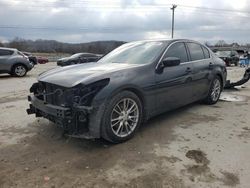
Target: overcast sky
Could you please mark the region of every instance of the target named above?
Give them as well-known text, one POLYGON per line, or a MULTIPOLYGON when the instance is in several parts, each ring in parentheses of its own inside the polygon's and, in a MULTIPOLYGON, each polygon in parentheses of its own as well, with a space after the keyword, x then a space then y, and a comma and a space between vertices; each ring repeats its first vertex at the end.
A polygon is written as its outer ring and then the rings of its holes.
POLYGON ((171 38, 171 17, 172 13, 170 8, 173 3, 178 5, 175 12, 175 38, 191 38, 202 42, 207 41, 214 42, 220 40, 224 40, 228 42, 250 43, 250 0, 152 0, 0 0, 0 40, 7 41, 17 37, 28 39, 51 39, 65 42, 76 43, 101 40, 120 40, 127 41, 157 38, 171 38))

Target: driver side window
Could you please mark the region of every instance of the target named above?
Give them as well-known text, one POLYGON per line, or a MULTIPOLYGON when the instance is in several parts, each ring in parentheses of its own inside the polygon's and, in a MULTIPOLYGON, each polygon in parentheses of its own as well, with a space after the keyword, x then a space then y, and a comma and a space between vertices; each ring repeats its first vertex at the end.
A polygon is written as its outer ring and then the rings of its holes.
POLYGON ((164 59, 168 57, 175 57, 180 59, 181 63, 186 62, 188 62, 188 58, 186 49, 184 43, 181 42, 175 43, 169 47, 169 48, 164 56, 163 60, 164 59))

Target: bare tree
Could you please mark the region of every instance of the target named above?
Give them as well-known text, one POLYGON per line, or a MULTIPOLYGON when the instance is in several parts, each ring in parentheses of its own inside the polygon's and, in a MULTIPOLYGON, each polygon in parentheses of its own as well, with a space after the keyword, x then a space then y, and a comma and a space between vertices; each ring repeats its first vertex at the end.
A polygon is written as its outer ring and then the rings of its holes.
POLYGON ((217 47, 224 47, 229 45, 224 41, 224 40, 220 40, 214 45, 217 47))
POLYGON ((82 52, 89 52, 101 54, 105 54, 109 52, 115 48, 125 43, 126 42, 120 41, 100 41, 85 43, 72 44, 68 43, 64 43, 53 40, 42 40, 40 39, 35 41, 22 39, 16 37, 10 42, 5 45, 8 47, 16 48, 22 51, 37 52, 42 52, 55 53, 59 52, 66 53, 70 53, 70 54, 82 52))
POLYGON ((207 47, 212 46, 210 42, 206 41, 204 43, 207 47))
POLYGON ((8 45, 8 47, 20 49, 19 50, 25 51, 25 50, 27 47, 26 40, 21 38, 15 37, 8 45))

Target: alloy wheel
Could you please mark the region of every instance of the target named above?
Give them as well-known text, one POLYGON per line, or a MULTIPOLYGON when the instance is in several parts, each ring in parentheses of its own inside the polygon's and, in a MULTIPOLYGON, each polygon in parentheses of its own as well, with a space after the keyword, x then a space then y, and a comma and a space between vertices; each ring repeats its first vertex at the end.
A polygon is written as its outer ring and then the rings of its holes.
POLYGON ((20 65, 17 65, 15 68, 15 73, 16 75, 22 77, 20 76, 24 76, 26 74, 26 70, 24 66, 20 65))
POLYGON ((221 84, 219 80, 217 79, 216 78, 213 82, 212 92, 211 93, 211 97, 213 101, 217 101, 220 95, 221 89, 221 84))
POLYGON ((125 98, 116 103, 111 113, 111 120, 110 118, 111 124, 111 128, 114 134, 119 137, 125 137, 130 135, 135 129, 138 123, 139 119, 139 109, 137 104, 133 99, 129 98, 125 98))

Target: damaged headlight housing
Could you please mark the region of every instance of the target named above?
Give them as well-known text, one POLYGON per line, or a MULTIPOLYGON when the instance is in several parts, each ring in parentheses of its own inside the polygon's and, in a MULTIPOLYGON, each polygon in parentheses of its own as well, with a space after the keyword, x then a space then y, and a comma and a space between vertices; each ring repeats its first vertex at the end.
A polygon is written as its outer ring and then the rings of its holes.
POLYGON ((49 104, 51 104, 66 107, 66 106, 70 107, 75 106, 73 107, 86 106, 90 106, 93 99, 95 95, 109 83, 110 79, 109 78, 107 79, 103 79, 92 83, 87 85, 80 84, 72 88, 67 88, 60 86, 48 83, 42 82, 34 83, 30 89, 30 92, 34 94, 37 98, 49 104))
POLYGON ((94 82, 90 84, 86 85, 79 85, 74 88, 73 97, 73 105, 76 106, 90 106, 93 99, 97 93, 105 87, 109 83, 110 79, 102 79, 102 80, 94 82))

